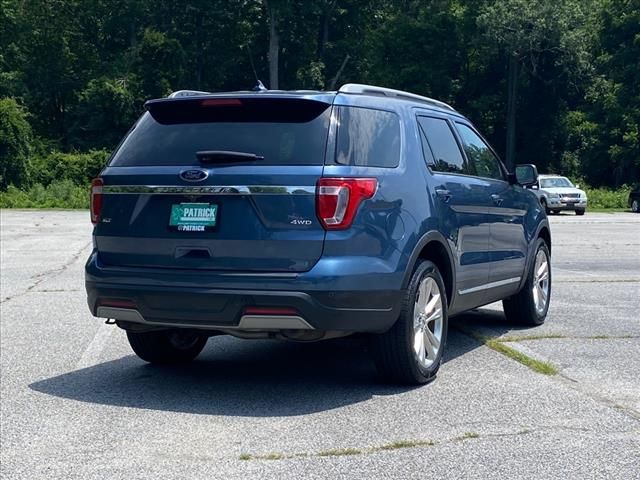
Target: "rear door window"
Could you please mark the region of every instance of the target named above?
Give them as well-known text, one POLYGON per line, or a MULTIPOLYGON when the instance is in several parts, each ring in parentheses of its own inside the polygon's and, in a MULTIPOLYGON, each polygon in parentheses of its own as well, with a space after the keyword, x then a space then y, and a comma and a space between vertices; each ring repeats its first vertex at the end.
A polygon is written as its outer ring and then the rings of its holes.
POLYGON ((467 174, 472 174, 462 154, 449 124, 446 120, 438 118, 419 116, 418 121, 423 139, 423 147, 428 148, 426 158, 427 162, 431 161, 430 167, 435 171, 448 173, 467 174))
POLYGON ((372 109, 352 107, 338 107, 338 113, 339 123, 337 135, 336 154, 336 163, 343 165, 392 168, 398 166, 400 155, 400 124, 398 116, 391 112, 372 109))
POLYGON ((504 175, 498 159, 489 147, 476 132, 466 125, 456 121, 456 126, 464 145, 465 152, 474 169, 477 176, 494 179, 504 180, 504 175))
POLYGON ((160 102, 149 106, 150 112, 143 115, 116 152, 109 166, 166 166, 197 165, 196 152, 212 150, 252 153, 265 158, 255 162, 261 165, 323 165, 331 111, 330 105, 322 102, 300 99, 223 99, 193 99, 160 102))

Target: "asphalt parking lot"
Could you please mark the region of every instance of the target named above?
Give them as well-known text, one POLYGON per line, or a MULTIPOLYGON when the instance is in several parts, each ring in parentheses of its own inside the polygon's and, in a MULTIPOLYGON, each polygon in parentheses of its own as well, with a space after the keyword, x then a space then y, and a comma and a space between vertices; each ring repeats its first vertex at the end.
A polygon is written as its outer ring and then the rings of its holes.
POLYGON ((92 317, 86 308, 82 269, 91 247, 88 212, 1 211, 1 476, 8 479, 269 478, 640 478, 640 215, 628 213, 551 216, 553 292, 547 324, 535 329, 516 329, 504 323, 499 305, 492 305, 452 320, 445 362, 435 382, 422 388, 398 388, 379 384, 362 340, 348 339, 305 345, 266 341, 243 341, 225 337, 212 338, 196 362, 186 367, 163 369, 150 367, 132 355, 123 332, 92 317), (483 344, 495 338, 531 359, 551 363, 559 373, 543 375, 483 344))

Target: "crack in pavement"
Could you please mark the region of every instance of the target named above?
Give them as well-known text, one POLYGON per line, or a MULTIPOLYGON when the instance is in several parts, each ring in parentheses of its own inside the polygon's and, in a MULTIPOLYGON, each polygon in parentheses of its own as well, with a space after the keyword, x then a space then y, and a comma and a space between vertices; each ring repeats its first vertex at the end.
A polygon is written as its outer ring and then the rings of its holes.
POLYGON ((82 253, 93 243, 90 241, 86 244, 67 261, 59 267, 54 268, 38 274, 31 277, 31 279, 37 280, 25 290, 3 299, 0 302, 2 304, 25 295, 31 292, 39 285, 49 279, 54 278, 65 271, 81 257, 82 253))
MULTIPOLYGON (((397 440, 387 444, 361 447, 348 446, 313 452, 273 452, 258 454, 242 453, 238 459, 243 461, 258 460, 265 460, 269 461, 324 457, 352 456, 369 455, 385 452, 421 448, 430 448, 436 446, 483 439, 504 438, 540 433, 559 432, 570 432, 599 434, 600 430, 583 427, 575 427, 564 425, 551 425, 540 427, 523 427, 515 431, 505 432, 483 433, 471 431, 452 437, 446 437, 439 440, 425 439, 397 440)), ((640 431, 637 429, 611 432, 626 435, 640 431)))
MULTIPOLYGON (((631 407, 620 404, 590 389, 578 380, 570 377, 558 367, 556 375, 548 375, 551 381, 557 381, 571 389, 587 397, 601 405, 615 410, 628 417, 636 420, 640 420, 640 412, 631 407)), ((517 361, 501 352, 490 347, 485 340, 487 338, 494 340, 502 344, 510 344, 518 346, 517 350, 526 356, 542 362, 550 362, 550 360, 542 356, 530 349, 520 343, 526 338, 506 340, 501 339, 499 333, 491 337, 487 337, 480 333, 474 330, 466 330, 457 326, 453 326, 456 330, 480 342, 485 346, 495 351, 499 354, 512 360, 517 361)), ((557 339, 559 338, 550 334, 547 339, 557 339)), ((564 340, 573 338, 570 336, 559 339, 564 340)), ((544 336, 538 336, 540 340, 546 339, 544 336)), ((618 339, 629 338, 620 336, 618 339)), ((590 339, 601 339, 593 337, 590 339)), ((536 370, 529 367, 532 371, 536 370)))

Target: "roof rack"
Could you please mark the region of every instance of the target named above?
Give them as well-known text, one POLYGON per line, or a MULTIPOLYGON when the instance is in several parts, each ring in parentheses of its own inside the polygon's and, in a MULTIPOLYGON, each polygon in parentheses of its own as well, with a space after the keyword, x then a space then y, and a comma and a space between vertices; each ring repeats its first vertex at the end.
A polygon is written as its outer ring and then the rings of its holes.
POLYGON ((338 91, 339 93, 360 94, 374 94, 397 98, 406 100, 410 100, 425 103, 455 112, 456 110, 445 102, 403 91, 382 87, 360 84, 350 83, 342 86, 338 91))
POLYGON ((187 97, 191 96, 208 95, 212 93, 210 92, 201 91, 189 90, 181 90, 173 92, 167 97, 170 98, 174 98, 187 97))

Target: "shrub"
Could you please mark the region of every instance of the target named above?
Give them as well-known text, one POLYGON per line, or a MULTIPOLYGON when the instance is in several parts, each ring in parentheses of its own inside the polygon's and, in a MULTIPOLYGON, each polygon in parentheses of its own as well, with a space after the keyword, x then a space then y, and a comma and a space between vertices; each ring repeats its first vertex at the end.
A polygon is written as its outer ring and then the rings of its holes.
POLYGON ((33 183, 47 186, 53 182, 59 180, 69 180, 77 185, 85 185, 89 184, 92 178, 96 177, 105 165, 109 156, 109 152, 105 150, 91 150, 86 153, 64 153, 56 151, 49 153, 48 155, 40 156, 32 160, 31 167, 30 177, 33 183))
POLYGON ((628 206, 629 187, 625 187, 615 190, 603 188, 591 188, 584 185, 584 189, 587 195, 589 208, 603 209, 624 208, 628 206))
POLYGON ((85 209, 89 207, 89 191, 88 186, 80 186, 68 179, 54 181, 47 186, 39 184, 35 184, 26 190, 22 190, 12 185, 7 188, 6 192, 0 192, 0 208, 54 208, 85 209))

